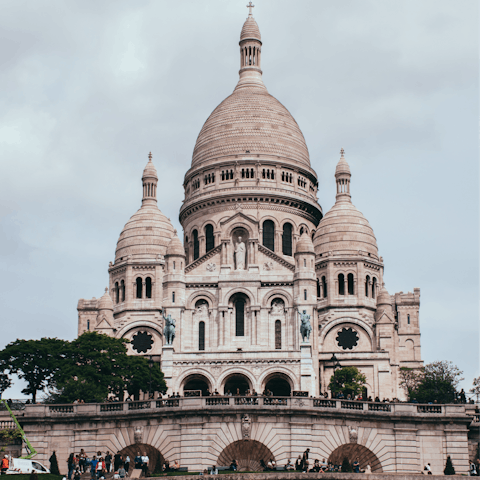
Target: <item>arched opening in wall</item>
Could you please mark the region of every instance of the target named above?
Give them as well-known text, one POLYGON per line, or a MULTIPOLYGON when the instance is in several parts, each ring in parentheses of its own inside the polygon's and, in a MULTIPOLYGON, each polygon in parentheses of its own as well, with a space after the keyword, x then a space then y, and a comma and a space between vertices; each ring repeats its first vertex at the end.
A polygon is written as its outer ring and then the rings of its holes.
POLYGON ((321 295, 320 281, 317 277, 316 284, 317 282, 316 288, 317 286, 317 297, 320 297, 321 295))
POLYGON ((263 444, 255 440, 239 440, 230 444, 222 451, 217 460, 216 465, 229 466, 234 459, 238 461, 240 471, 263 471, 262 463, 266 464, 271 460, 275 460, 273 453, 263 444))
POLYGON ((338 277, 338 294, 341 295, 345 295, 345 279, 344 274, 339 274, 338 277))
POLYGON ((139 276, 136 280, 136 297, 137 299, 141 299, 142 297, 142 291, 143 287, 142 284, 142 280, 139 276))
POLYGON ((369 295, 369 290, 370 276, 368 275, 366 276, 365 285, 365 296, 368 297, 369 295))
POLYGON ((291 396, 292 387, 288 377, 282 373, 275 373, 267 377, 264 389, 270 391, 275 396, 291 396))
POLYGON ((214 230, 212 225, 208 224, 205 228, 206 244, 206 252, 208 252, 214 248, 215 247, 214 230))
POLYGON ((275 248, 274 241, 274 235, 275 227, 273 221, 269 220, 267 220, 263 222, 263 244, 264 246, 272 251, 274 251, 274 246, 275 248))
POLYGON ((192 232, 193 240, 194 259, 195 260, 199 258, 199 247, 198 232, 199 231, 195 230, 192 232))
POLYGON ((324 276, 322 276, 323 295, 323 298, 326 298, 327 296, 327 286, 326 277, 324 276))
POLYGON ((120 298, 119 291, 119 283, 117 282, 116 281, 114 289, 115 293, 115 303, 119 304, 119 296, 120 298))
POLYGON ((283 226, 282 245, 282 249, 283 255, 292 256, 292 225, 289 223, 285 223, 283 226))
POLYGON ((189 261, 189 257, 188 240, 188 236, 186 236, 185 239, 184 248, 186 259, 186 260, 187 265, 189 261))
POLYGON ((200 374, 194 374, 189 376, 184 380, 183 385, 183 392, 190 390, 202 390, 202 396, 208 396, 211 392, 211 388, 210 383, 206 377, 200 374))
POLYGON ((354 295, 354 275, 351 273, 350 272, 347 276, 348 292, 349 295, 354 295))
POLYGON ((276 319, 275 324, 275 349, 281 349, 282 347, 282 330, 281 321, 276 319))
POLYGON ((121 301, 124 302, 125 300, 125 284, 124 280, 121 280, 120 286, 121 292, 121 301))
POLYGON ((162 453, 152 446, 147 444, 141 443, 136 443, 122 449, 119 453, 124 460, 128 455, 131 461, 130 466, 130 472, 132 472, 135 467, 133 460, 138 455, 147 455, 149 459, 148 468, 149 474, 156 473, 161 473, 161 468, 164 463, 166 459, 163 457, 162 453))
POLYGON ((244 293, 238 293, 233 295, 230 299, 229 304, 234 309, 235 333, 235 337, 241 337, 245 336, 245 328, 246 308, 249 303, 249 299, 244 293))
POLYGON ((376 291, 377 279, 374 277, 372 281, 372 298, 375 298, 376 295, 376 291))
POLYGON ((377 456, 370 450, 364 446, 356 443, 350 443, 339 446, 330 455, 328 461, 334 465, 341 465, 344 459, 346 457, 351 465, 357 458, 360 464, 360 469, 364 470, 369 464, 372 472, 380 473, 383 472, 381 464, 377 456))
POLYGON ((145 294, 146 298, 152 298, 152 279, 149 277, 147 277, 145 281, 145 294))
POLYGON ((201 321, 199 323, 199 342, 198 349, 201 351, 205 350, 205 322, 201 321))
POLYGON ((247 390, 251 389, 250 383, 247 377, 241 374, 231 374, 226 380, 224 386, 224 395, 226 395, 230 392, 233 395, 246 395, 247 390))

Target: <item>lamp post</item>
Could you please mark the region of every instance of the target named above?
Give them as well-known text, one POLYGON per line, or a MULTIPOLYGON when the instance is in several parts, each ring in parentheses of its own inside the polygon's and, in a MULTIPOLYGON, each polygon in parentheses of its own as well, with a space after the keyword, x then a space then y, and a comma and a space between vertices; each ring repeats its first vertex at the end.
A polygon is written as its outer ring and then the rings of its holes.
POLYGON ((150 377, 149 384, 149 400, 151 399, 152 393, 151 394, 152 386, 152 372, 153 362, 154 364, 151 354, 148 361, 150 377))
POLYGON ((330 360, 330 362, 332 362, 334 373, 334 390, 332 393, 332 398, 335 398, 336 392, 336 382, 335 373, 337 368, 341 368, 341 365, 337 358, 335 354, 333 354, 330 360))

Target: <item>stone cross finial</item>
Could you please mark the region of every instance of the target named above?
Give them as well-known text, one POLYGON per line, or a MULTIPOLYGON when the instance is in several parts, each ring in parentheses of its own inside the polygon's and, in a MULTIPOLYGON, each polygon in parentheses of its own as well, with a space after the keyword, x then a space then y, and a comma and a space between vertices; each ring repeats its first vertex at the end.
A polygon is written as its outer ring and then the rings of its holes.
POLYGON ((152 154, 150 151, 148 156, 149 160, 150 162, 152 159, 152 154))
POLYGON ((251 17, 252 13, 252 8, 254 8, 254 6, 251 1, 250 1, 248 5, 247 4, 247 8, 249 8, 249 14, 251 17))
POLYGON ((105 287, 105 293, 109 292, 108 291, 108 287, 105 287))
POLYGON ((345 153, 343 148, 341 148, 340 152, 341 154, 342 159, 344 157, 344 153, 345 153))

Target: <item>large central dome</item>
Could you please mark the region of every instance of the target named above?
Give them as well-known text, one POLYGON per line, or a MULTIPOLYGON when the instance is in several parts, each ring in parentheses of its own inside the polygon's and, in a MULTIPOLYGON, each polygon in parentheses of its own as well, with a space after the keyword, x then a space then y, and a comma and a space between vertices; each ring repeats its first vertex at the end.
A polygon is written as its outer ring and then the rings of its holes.
POLYGON ((299 167, 310 167, 309 153, 302 133, 298 125, 290 113, 279 101, 269 94, 262 80, 261 61, 261 38, 257 23, 250 14, 241 32, 240 46, 241 62, 240 79, 233 93, 228 97, 214 110, 205 123, 197 139, 192 158, 192 167, 197 167, 208 161, 220 158, 246 154, 278 157, 299 167))
POLYGON ((197 139, 193 155, 192 166, 196 166, 205 161, 220 157, 235 155, 244 155, 247 151, 251 154, 259 154, 277 156, 292 160, 304 166, 310 166, 309 153, 302 132, 291 114, 279 101, 269 94, 265 87, 249 86, 242 88, 238 88, 217 107, 206 121, 197 139))

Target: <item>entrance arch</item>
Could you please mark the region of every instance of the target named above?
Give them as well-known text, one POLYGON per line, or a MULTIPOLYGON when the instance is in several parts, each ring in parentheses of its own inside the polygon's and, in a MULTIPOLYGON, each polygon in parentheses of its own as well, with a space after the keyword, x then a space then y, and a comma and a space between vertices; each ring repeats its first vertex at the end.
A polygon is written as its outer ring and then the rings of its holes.
POLYGON ((274 396, 291 396, 292 388, 290 380, 286 374, 280 373, 273 373, 266 378, 265 385, 265 389, 271 391, 274 396))
POLYGON ((224 386, 224 395, 227 395, 229 390, 232 395, 236 394, 238 389, 240 395, 245 395, 248 389, 252 388, 249 380, 245 375, 241 374, 231 374, 226 380, 224 386))
POLYGON ((208 379, 204 375, 198 374, 193 374, 185 378, 183 385, 183 393, 186 390, 202 390, 202 396, 207 396, 212 392, 210 383, 208 379))
POLYGON ((365 469, 367 465, 370 465, 372 472, 376 472, 378 473, 383 472, 381 464, 377 456, 370 450, 364 446, 354 443, 350 443, 339 446, 331 453, 327 462, 337 465, 341 465, 345 456, 351 464, 358 458, 361 470, 365 469))
POLYGON ((135 467, 134 458, 139 454, 143 456, 145 452, 149 458, 148 472, 150 474, 154 472, 161 472, 161 466, 165 463, 165 459, 161 453, 154 447, 150 445, 141 443, 137 443, 126 447, 119 452, 124 460, 128 454, 130 458, 129 472, 131 473, 135 467))
POLYGON ((271 451, 263 444, 254 440, 238 440, 228 445, 221 453, 218 458, 217 463, 218 466, 229 466, 234 459, 238 461, 240 471, 262 471, 262 461, 266 464, 271 460, 275 458, 271 451))

